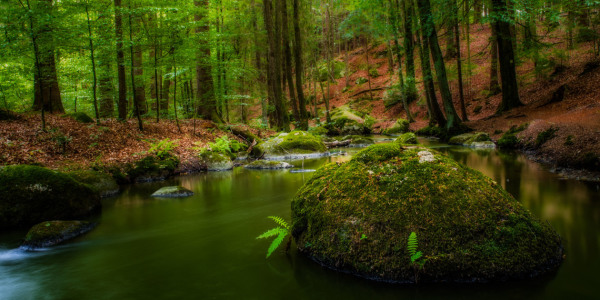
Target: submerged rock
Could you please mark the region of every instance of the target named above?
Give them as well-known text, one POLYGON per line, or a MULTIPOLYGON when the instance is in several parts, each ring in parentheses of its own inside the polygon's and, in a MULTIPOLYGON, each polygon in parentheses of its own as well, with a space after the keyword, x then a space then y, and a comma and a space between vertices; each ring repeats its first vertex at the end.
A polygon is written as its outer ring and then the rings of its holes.
POLYGON ((205 150, 200 152, 199 156, 201 164, 203 164, 208 171, 222 171, 233 170, 234 164, 230 156, 224 153, 212 151, 205 150))
POLYGON ((467 133, 455 136, 451 138, 448 143, 454 145, 462 145, 467 147, 476 148, 496 148, 495 144, 491 140, 487 133, 479 132, 474 133, 467 133))
POLYGON ((274 161, 262 160, 258 160, 244 166, 245 168, 250 169, 284 169, 291 168, 294 166, 286 162, 274 161))
POLYGON ((395 141, 395 143, 403 145, 404 144, 412 145, 419 144, 417 137, 414 133, 410 132, 400 135, 395 141))
POLYGON ((115 180, 111 175, 104 173, 97 172, 90 170, 83 171, 76 171, 67 173, 77 181, 88 185, 95 191, 99 194, 101 198, 110 197, 119 194, 119 186, 115 180))
POLYGON ((92 230, 97 224, 84 221, 47 221, 38 224, 32 227, 27 234, 21 247, 30 250, 54 246, 82 235, 92 230))
POLYGON ((394 282, 482 282, 528 278, 549 272, 561 264, 563 252, 560 237, 546 222, 539 221, 497 183, 479 172, 466 167, 433 150, 421 147, 403 148, 399 145, 392 143, 371 146, 356 154, 349 162, 328 164, 319 169, 299 191, 292 201, 292 233, 300 251, 327 267, 372 279, 394 282), (423 254, 413 263, 407 245, 407 240, 412 231, 418 238, 417 250, 423 254))
POLYGON ((77 181, 67 174, 36 166, 22 165, 0 167, 0 229, 29 226, 43 221, 61 219, 74 219, 87 216, 101 209, 100 197, 91 187, 77 181))
POLYGON ((191 191, 183 187, 179 186, 170 186, 168 187, 163 187, 158 190, 151 195, 152 197, 169 198, 175 198, 186 197, 194 195, 195 194, 191 191))
POLYGON ((293 131, 289 133, 282 133, 266 141, 255 146, 250 153, 250 157, 255 158, 288 158, 307 156, 311 154, 321 155, 326 153, 327 149, 321 138, 304 131, 293 131))

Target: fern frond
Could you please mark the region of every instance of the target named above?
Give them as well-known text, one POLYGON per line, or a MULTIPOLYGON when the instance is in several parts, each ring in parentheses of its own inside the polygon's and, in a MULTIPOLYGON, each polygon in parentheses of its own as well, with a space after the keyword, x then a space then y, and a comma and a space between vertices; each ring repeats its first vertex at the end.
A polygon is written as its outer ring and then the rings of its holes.
POLYGON ((411 256, 411 261, 412 259, 412 257, 416 255, 417 254, 418 242, 417 236, 415 232, 411 232, 411 233, 408 238, 407 250, 411 256))
POLYGON ((289 230, 289 226, 286 221, 282 218, 277 216, 269 216, 268 218, 272 219, 275 223, 288 230, 289 230))
POLYGON ((288 231, 280 227, 275 227, 277 228, 273 228, 263 233, 257 237, 255 238, 258 239, 262 239, 267 238, 278 235, 282 234, 284 232, 288 233, 286 232, 288 231))
POLYGON ((287 235, 287 231, 283 231, 285 232, 280 233, 272 242, 269 248, 266 256, 267 258, 271 255, 274 250, 276 250, 283 241, 287 235))
POLYGON ((412 258, 410 258, 412 263, 413 263, 422 257, 422 255, 423 255, 421 251, 419 251, 417 252, 410 257, 412 258))

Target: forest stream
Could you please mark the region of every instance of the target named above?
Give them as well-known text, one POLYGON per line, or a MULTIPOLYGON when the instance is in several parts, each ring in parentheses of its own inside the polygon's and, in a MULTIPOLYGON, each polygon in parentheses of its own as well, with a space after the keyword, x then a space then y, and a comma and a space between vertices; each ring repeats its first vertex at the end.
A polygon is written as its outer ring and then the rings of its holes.
MULTIPOLYGON (((288 255, 280 248, 270 258, 264 259, 269 241, 254 238, 274 225, 266 216, 279 216, 290 220, 290 200, 311 174, 286 170, 258 171, 238 167, 232 171, 203 173, 173 178, 167 181, 126 186, 118 196, 104 200, 98 227, 88 234, 62 246, 42 251, 30 252, 19 250, 18 246, 26 232, 16 231, 0 235, 0 299, 152 299, 156 298, 193 299, 407 299, 598 299, 600 252, 600 183, 588 183, 562 178, 520 154, 488 150, 477 150, 421 139, 422 143, 445 153, 461 163, 480 171, 498 182, 537 217, 550 223, 562 237, 565 246, 566 258, 556 274, 542 278, 497 284, 459 284, 397 285, 376 282, 329 270, 299 254, 293 245, 288 255), (195 195, 187 198, 166 200, 149 197, 162 186, 181 185, 193 191, 195 195)), ((326 163, 345 161, 360 149, 344 148, 348 155, 291 161, 294 166, 315 169, 326 163)))

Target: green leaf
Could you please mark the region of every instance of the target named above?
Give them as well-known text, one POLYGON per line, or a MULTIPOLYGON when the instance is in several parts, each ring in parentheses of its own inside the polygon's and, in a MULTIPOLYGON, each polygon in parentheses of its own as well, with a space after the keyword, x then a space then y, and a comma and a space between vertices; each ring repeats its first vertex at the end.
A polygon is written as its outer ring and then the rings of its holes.
POLYGON ((267 238, 278 235, 282 233, 283 229, 279 227, 278 227, 271 229, 263 233, 257 237, 255 238, 258 239, 262 239, 267 238))
POLYGON ((267 258, 271 255, 274 250, 276 250, 283 241, 287 235, 287 231, 280 233, 273 241, 268 249, 267 255, 266 256, 267 258))
POLYGON ((288 230, 290 229, 288 225, 281 217, 273 216, 269 216, 268 218, 272 219, 275 223, 288 230))

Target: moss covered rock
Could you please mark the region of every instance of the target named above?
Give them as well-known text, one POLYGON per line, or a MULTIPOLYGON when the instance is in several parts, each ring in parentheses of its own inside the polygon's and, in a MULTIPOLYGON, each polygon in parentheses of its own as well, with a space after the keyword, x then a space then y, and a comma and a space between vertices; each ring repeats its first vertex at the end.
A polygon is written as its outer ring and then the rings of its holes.
POLYGON ((151 195, 152 197, 165 198, 179 198, 186 197, 194 195, 195 194, 191 191, 183 187, 179 186, 170 186, 168 187, 163 187, 158 190, 151 195))
POLYGON ((180 162, 177 156, 167 153, 159 157, 155 155, 149 155, 138 161, 134 165, 131 170, 127 172, 132 181, 137 182, 147 182, 163 180, 173 175, 180 162))
POLYGON ((407 144, 411 145, 410 144, 414 145, 415 144, 419 144, 417 137, 414 133, 410 132, 400 135, 395 141, 395 143, 402 145, 407 144))
POLYGON ((342 106, 333 110, 331 114, 332 124, 327 124, 328 135, 359 135, 370 134, 372 130, 372 125, 376 122, 373 118, 369 116, 360 117, 358 112, 355 111, 346 106, 342 106))
POLYGON ((224 153, 206 150, 204 150, 199 153, 199 157, 201 164, 205 166, 206 170, 211 171, 221 171, 232 170, 234 166, 233 162, 230 156, 224 153))
POLYGON ((86 114, 82 112, 75 112, 73 113, 69 113, 62 116, 65 117, 69 117, 81 123, 93 123, 94 121, 91 117, 86 114))
POLYGON ((282 133, 266 141, 255 146, 249 155, 254 158, 269 157, 290 156, 317 153, 323 153, 327 151, 327 149, 321 138, 304 131, 293 131, 289 133, 282 133))
POLYGON ((495 148, 495 144, 491 140, 487 133, 479 132, 473 133, 466 133, 459 135, 451 137, 448 143, 454 145, 462 145, 467 147, 478 148, 495 148))
POLYGON ((119 193, 119 186, 116 181, 111 175, 90 170, 83 171, 76 171, 67 173, 76 180, 80 182, 88 185, 95 191, 99 194, 101 198, 110 197, 115 195, 119 193))
POLYGON ((26 227, 43 221, 61 219, 73 219, 87 216, 101 208, 100 197, 90 187, 75 180, 69 175, 37 166, 21 165, 9 166, 0 168, 0 228, 26 227))
POLYGON ((38 248, 42 248, 54 246, 82 235, 92 230, 97 224, 84 221, 46 221, 33 226, 27 234, 21 247, 22 247, 28 250, 34 250, 38 248))
POLYGON ((290 164, 286 162, 275 161, 261 160, 257 160, 243 167, 250 169, 282 169, 293 168, 293 165, 290 164))
POLYGON ((396 282, 482 282, 527 278, 554 270, 562 261, 563 250, 559 236, 547 223, 539 221, 499 185, 488 177, 430 149, 419 147, 402 147, 392 143, 373 145, 359 152, 347 163, 325 165, 301 188, 292 201, 292 233, 300 251, 320 263, 331 268, 372 279, 396 282), (412 231, 418 236, 418 249, 424 257, 413 263, 407 245, 407 240, 412 231))
POLYGON ((393 126, 389 128, 382 131, 382 134, 387 135, 401 134, 409 131, 409 126, 410 124, 408 120, 402 119, 398 119, 394 124, 393 126))
POLYGON ((345 136, 340 138, 339 140, 349 140, 351 141, 349 146, 352 147, 365 147, 374 144, 375 142, 373 138, 369 136, 355 135, 348 135, 350 136, 345 136))

